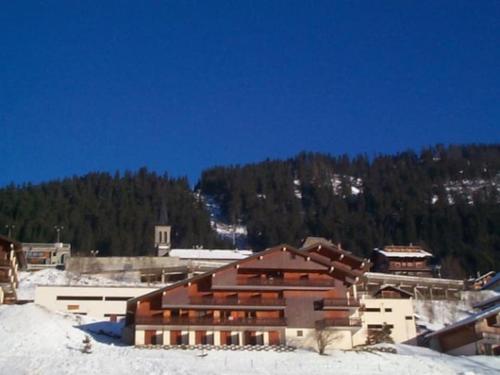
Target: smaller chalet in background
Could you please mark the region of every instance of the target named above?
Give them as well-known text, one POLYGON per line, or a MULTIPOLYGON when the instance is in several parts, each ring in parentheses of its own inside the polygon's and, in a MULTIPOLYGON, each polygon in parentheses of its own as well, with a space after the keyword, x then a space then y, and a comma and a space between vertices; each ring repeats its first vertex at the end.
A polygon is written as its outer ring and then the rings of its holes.
POLYGON ((480 311, 466 318, 437 331, 427 335, 430 347, 435 350, 454 355, 474 355, 478 354, 495 355, 500 355, 500 297, 496 296, 474 306, 480 311))
POLYGON ((433 277, 432 267, 428 263, 429 259, 434 255, 424 250, 421 246, 410 245, 406 246, 385 246, 382 250, 377 248, 373 250, 372 259, 373 264, 372 271, 399 275, 433 277))
POLYGON ((15 303, 17 299, 16 290, 19 281, 18 274, 18 268, 26 268, 26 259, 20 243, 4 236, 0 235, 0 304, 4 303, 9 304, 15 303))
POLYGON ((482 275, 477 274, 479 275, 475 278, 472 278, 468 280, 467 281, 469 289, 474 290, 480 290, 486 285, 496 276, 496 272, 494 271, 490 271, 482 275))
POLYGON ((64 268, 67 260, 71 257, 71 245, 67 243, 55 242, 57 243, 23 243, 22 248, 25 253, 27 261, 27 266, 28 270, 37 270, 49 268, 64 268))

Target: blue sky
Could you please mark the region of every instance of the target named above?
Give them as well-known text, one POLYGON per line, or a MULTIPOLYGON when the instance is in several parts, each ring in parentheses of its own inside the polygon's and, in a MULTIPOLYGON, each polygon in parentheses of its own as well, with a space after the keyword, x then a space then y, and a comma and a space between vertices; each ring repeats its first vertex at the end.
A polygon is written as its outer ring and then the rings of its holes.
POLYGON ((0 131, 2 142, 0 184, 42 181, 94 171, 134 170, 141 166, 178 176, 187 174, 194 183, 202 169, 214 165, 244 163, 271 158, 286 158, 303 150, 333 153, 387 153, 439 143, 500 142, 500 1, 282 1, 94 1, 69 1, 3 2, 0 13, 0 131))

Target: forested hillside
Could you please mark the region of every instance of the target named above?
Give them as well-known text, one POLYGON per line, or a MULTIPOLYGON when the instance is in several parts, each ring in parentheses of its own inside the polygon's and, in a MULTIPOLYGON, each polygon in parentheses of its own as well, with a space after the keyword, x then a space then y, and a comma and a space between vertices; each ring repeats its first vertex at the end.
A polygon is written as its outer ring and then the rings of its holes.
POLYGON ((64 226, 61 236, 62 241, 71 243, 75 250, 86 252, 92 249, 99 249, 101 255, 141 255, 153 253, 153 226, 158 222, 162 208, 167 214, 169 223, 175 223, 172 234, 172 241, 175 246, 190 247, 200 244, 207 246, 216 246, 218 241, 210 226, 209 216, 202 203, 196 200, 186 179, 174 179, 149 172, 144 168, 135 173, 116 174, 96 173, 37 185, 9 186, 0 190, 0 224, 3 229, 7 225, 15 225, 13 236, 22 242, 53 242, 56 238, 55 225, 64 226))
POLYGON ((500 268, 500 145, 487 146, 473 145, 429 148, 418 154, 410 151, 394 155, 382 155, 372 158, 362 155, 355 157, 303 153, 289 160, 264 162, 242 166, 217 167, 204 171, 194 193, 185 178, 176 179, 143 170, 121 174, 96 173, 36 185, 8 186, 0 190, 0 228, 15 224, 14 237, 23 242, 50 242, 56 239, 55 224, 64 226, 61 239, 80 252, 98 248, 103 255, 128 255, 153 254, 153 225, 158 222, 162 208, 166 208, 169 223, 173 226, 173 246, 178 247, 230 247, 232 243, 219 240, 210 223, 211 218, 204 203, 215 204, 223 221, 246 226, 248 243, 255 251, 282 242, 298 245, 309 234, 328 238, 359 255, 368 256, 372 248, 392 244, 420 243, 430 249, 443 264, 443 275, 465 276, 474 272, 500 268))
POLYGON ((241 222, 247 225, 249 244, 258 249, 281 242, 297 244, 308 235, 323 236, 360 255, 367 256, 372 248, 392 244, 419 243, 432 250, 438 260, 442 262, 444 275, 463 276, 474 272, 500 268, 500 146, 471 145, 467 146, 437 147, 424 150, 419 154, 409 151, 392 156, 383 154, 372 159, 362 155, 352 158, 345 156, 334 157, 321 154, 304 153, 285 161, 270 161, 244 166, 216 167, 204 172, 198 185, 202 193, 218 202, 226 219, 234 223, 241 222))

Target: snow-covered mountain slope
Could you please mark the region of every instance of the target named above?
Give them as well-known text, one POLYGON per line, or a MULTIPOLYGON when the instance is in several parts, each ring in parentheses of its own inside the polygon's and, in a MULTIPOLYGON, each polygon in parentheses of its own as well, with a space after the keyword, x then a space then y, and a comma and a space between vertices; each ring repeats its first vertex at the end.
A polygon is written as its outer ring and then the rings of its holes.
MULTIPOLYGON (((201 199, 210 214, 210 220, 212 228, 214 229, 220 238, 231 241, 236 248, 243 249, 248 248, 247 243, 247 226, 240 224, 231 224, 224 221, 222 216, 220 207, 216 201, 211 197, 203 195, 199 192, 196 192, 198 199, 201 199)), ((263 195, 262 199, 266 199, 263 195)))
POLYGON ((209 351, 207 356, 201 358, 198 351, 151 349, 141 349, 125 346, 108 335, 97 334, 95 327, 100 327, 105 332, 115 330, 112 323, 99 323, 85 317, 53 313, 33 304, 0 306, 0 373, 12 375, 29 374, 49 375, 70 374, 101 374, 105 375, 124 374, 169 374, 173 375, 196 374, 253 374, 281 374, 292 375, 315 374, 419 374, 497 374, 500 367, 500 359, 493 357, 453 357, 422 348, 399 345, 394 346, 400 354, 358 352, 350 351, 331 351, 328 356, 320 356, 316 353, 304 351, 287 352, 209 351), (82 341, 87 333, 91 338, 91 354, 81 353, 82 341))

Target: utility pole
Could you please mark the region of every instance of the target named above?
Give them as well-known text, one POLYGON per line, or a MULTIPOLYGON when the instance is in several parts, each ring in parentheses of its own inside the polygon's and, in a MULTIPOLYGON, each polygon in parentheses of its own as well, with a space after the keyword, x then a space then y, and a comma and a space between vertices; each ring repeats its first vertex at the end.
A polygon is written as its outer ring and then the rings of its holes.
POLYGON ((64 226, 54 226, 55 231, 56 229, 57 235, 57 239, 56 243, 60 243, 60 233, 64 228, 64 226))
POLYGON ((7 230, 8 234, 7 237, 11 238, 13 230, 14 230, 16 226, 12 224, 8 224, 4 226, 8 229, 7 230))

